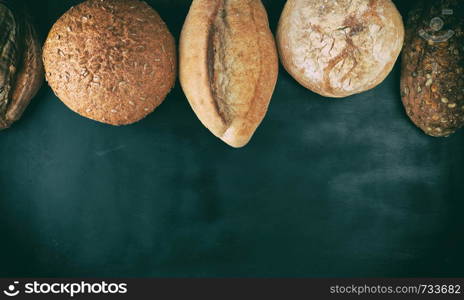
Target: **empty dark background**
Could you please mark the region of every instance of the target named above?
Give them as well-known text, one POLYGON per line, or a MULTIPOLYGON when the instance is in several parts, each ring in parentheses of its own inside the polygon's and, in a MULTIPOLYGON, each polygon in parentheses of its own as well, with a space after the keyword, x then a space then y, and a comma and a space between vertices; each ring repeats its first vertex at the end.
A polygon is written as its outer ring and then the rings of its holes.
MULTIPOLYGON (((178 83, 166 100, 153 114, 135 125, 116 128, 85 119, 67 109, 45 85, 27 110, 23 118, 10 129, 0 133, 0 276, 319 276, 464 276, 463 243, 464 185, 464 130, 448 138, 439 139, 426 136, 412 124, 404 113, 399 94, 399 64, 380 86, 363 94, 344 99, 323 98, 301 87, 282 68, 268 115, 247 147, 237 150, 226 146, 203 127, 191 110, 178 83)), ((43 38, 57 18, 78 1, 29 1, 43 38)), ((191 1, 151 0, 150 4, 160 13, 177 39, 191 1)), ((283 0, 265 0, 273 31, 284 4, 283 0)), ((395 1, 405 17, 411 1, 395 1)))

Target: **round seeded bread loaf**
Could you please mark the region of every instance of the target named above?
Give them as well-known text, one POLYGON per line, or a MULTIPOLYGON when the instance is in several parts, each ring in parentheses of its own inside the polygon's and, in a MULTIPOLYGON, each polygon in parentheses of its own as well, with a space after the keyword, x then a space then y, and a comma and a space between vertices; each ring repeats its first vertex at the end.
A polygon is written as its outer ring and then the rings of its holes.
POLYGON ((137 0, 88 0, 70 9, 53 26, 44 45, 43 57, 47 81, 57 96, 73 111, 85 117, 101 122, 114 125, 124 125, 133 123, 142 119, 160 105, 174 84, 176 75, 176 54, 174 38, 157 12, 145 3, 137 0))

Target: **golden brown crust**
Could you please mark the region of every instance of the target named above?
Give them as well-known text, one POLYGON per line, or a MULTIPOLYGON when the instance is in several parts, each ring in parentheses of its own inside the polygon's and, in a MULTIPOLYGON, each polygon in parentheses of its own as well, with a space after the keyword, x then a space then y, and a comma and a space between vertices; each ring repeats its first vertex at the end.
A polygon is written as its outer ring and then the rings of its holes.
POLYGON ((94 120, 114 125, 123 125, 137 122, 153 111, 163 100, 174 85, 176 73, 176 58, 174 38, 156 11, 145 3, 137 0, 88 0, 77 6, 72 8, 55 23, 50 32, 44 47, 44 62, 47 80, 57 96, 71 109, 81 115, 94 120))
POLYGON ((202 123, 215 135, 233 147, 242 147, 248 142, 265 115, 276 83, 278 70, 278 59, 274 39, 270 30, 266 11, 260 0, 194 0, 191 7, 182 31, 180 43, 180 80, 185 93, 194 111, 202 123))
POLYGON ((406 112, 412 121, 428 135, 438 137, 448 136, 464 125, 464 3, 459 0, 428 0, 422 2, 411 11, 408 21, 405 45, 402 57, 401 92, 403 102, 406 112))
POLYGON ((308 0, 288 0, 281 16, 277 34, 277 43, 282 63, 287 71, 301 84, 307 88, 324 96, 333 97, 344 97, 369 90, 382 82, 391 71, 400 53, 404 37, 404 28, 401 16, 391 0, 342 0, 330 1, 308 0))

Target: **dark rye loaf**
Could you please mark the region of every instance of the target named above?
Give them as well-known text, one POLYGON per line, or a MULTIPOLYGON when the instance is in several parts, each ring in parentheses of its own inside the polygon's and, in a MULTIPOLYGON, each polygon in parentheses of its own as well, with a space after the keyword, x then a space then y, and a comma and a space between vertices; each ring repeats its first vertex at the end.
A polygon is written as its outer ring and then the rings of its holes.
POLYGON ((192 108, 202 123, 216 136, 229 145, 235 147, 242 147, 247 144, 265 116, 272 95, 275 87, 278 73, 278 58, 274 38, 270 29, 266 10, 260 0, 193 0, 191 7, 183 28, 180 41, 180 82, 192 108))
POLYGON ((438 137, 448 136, 464 125, 464 2, 460 0, 422 0, 411 12, 407 23, 406 38, 402 59, 401 92, 403 102, 406 112, 412 121, 428 135, 438 137))

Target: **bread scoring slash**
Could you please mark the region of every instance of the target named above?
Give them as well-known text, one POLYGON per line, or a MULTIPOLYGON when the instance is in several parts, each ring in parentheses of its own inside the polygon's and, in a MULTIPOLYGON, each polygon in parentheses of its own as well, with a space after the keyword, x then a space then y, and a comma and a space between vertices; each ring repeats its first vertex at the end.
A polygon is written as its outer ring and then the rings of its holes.
POLYGON ((265 116, 276 83, 278 71, 278 58, 274 39, 269 27, 267 14, 263 5, 260 0, 194 0, 192 4, 183 28, 180 41, 180 79, 182 87, 192 108, 202 123, 215 135, 231 146, 240 147, 246 145, 265 116))
POLYGON ((345 97, 372 89, 383 81, 391 71, 401 51, 404 38, 404 27, 401 16, 391 0, 288 0, 285 6, 278 25, 277 42, 282 63, 287 71, 301 84, 307 88, 321 95, 329 97, 345 97))

